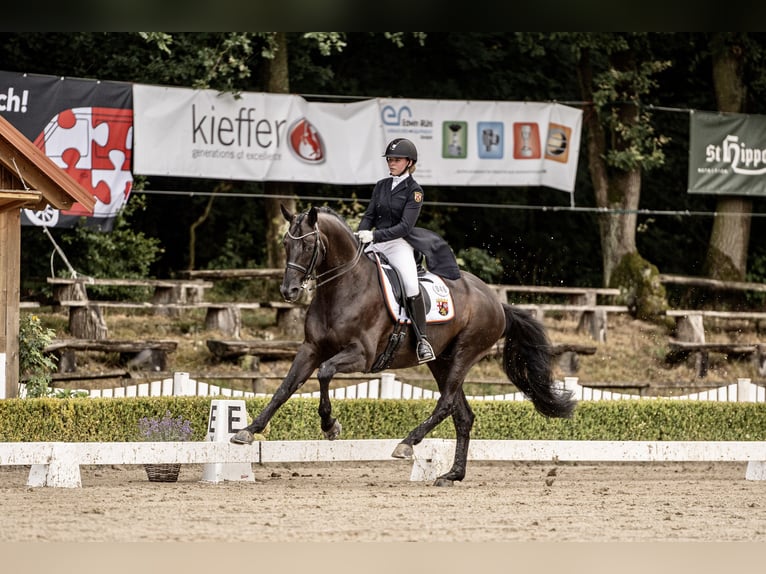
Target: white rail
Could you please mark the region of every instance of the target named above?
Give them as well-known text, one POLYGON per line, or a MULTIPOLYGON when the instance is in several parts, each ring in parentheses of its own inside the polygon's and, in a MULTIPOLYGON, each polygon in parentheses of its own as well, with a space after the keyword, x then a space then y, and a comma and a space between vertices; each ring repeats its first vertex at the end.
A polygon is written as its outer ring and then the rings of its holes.
MULTIPOLYGON (((0 443, 0 465, 32 465, 27 484, 33 487, 82 487, 80 465, 137 464, 179 463, 183 464, 240 463, 260 464, 294 462, 367 461, 391 460, 391 453, 399 441, 395 439, 371 439, 365 440, 313 441, 262 441, 247 445, 235 445, 228 442, 137 442, 115 443, 68 443, 52 442, 0 443)), ((556 441, 472 440, 469 447, 468 461, 491 461, 674 462, 698 461, 721 462, 741 461, 748 462, 745 478, 749 480, 766 480, 766 442, 725 441, 556 441)), ((449 469, 454 451, 454 441, 445 439, 426 439, 416 447, 410 477, 411 481, 430 481, 449 469)))
MULTIPOLYGON (((132 385, 86 391, 90 397, 190 396, 220 396, 230 398, 267 397, 268 393, 257 393, 227 388, 192 379, 187 373, 177 372, 172 378, 132 385)), ((384 373, 378 378, 345 387, 330 389, 330 399, 370 398, 375 399, 435 399, 441 396, 439 392, 402 382, 391 373, 384 373)), ((757 385, 747 378, 740 378, 735 382, 713 389, 665 398, 681 400, 732 402, 766 402, 766 387, 757 385)), ((661 398, 609 391, 581 386, 577 377, 565 377, 561 385, 573 392, 576 399, 588 401, 605 400, 649 400, 661 398)), ((527 399, 519 392, 489 395, 471 395, 466 398, 472 401, 522 401, 527 399)), ((302 398, 319 398, 319 391, 295 394, 302 398)))

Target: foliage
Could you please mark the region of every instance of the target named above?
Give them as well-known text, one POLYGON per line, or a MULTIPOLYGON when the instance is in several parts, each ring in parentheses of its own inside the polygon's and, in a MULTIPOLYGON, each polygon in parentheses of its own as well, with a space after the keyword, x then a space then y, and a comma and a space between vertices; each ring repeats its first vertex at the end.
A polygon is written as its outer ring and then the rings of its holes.
MULTIPOLYGON (((476 417, 472 435, 476 439, 551 440, 650 440, 766 441, 766 405, 759 403, 724 403, 662 399, 636 401, 584 401, 579 404, 572 419, 549 419, 537 414, 529 401, 482 401, 470 402, 476 417)), ((187 420, 196 431, 187 434, 185 439, 202 440, 207 427, 211 397, 137 397, 128 399, 10 399, 0 402, 0 441, 57 441, 74 442, 135 440, 140 417, 169 420, 181 428, 187 420), (164 416, 153 415, 160 409, 164 416)), ((432 399, 412 400, 348 399, 333 402, 333 413, 343 423, 343 439, 368 439, 401 438, 430 415, 435 405, 432 399)), ((318 399, 293 398, 282 406, 270 423, 268 440, 323 440, 317 413, 318 399)), ((435 428, 428 438, 455 438, 454 428, 449 419, 435 428)), ((255 416, 266 406, 268 398, 245 398, 248 416, 255 416)))
POLYGON ((498 283, 503 275, 503 268, 499 259, 491 255, 485 250, 474 247, 470 247, 459 251, 456 255, 460 267, 472 273, 487 283, 498 283))
MULTIPOLYGON (((609 128, 609 143, 632 138, 642 145, 609 148, 610 161, 624 169, 634 160, 649 168, 664 153, 666 163, 642 174, 641 208, 664 211, 640 238, 639 252, 665 273, 699 275, 710 235, 708 214, 715 209, 715 197, 686 193, 689 126, 687 108, 716 110, 711 74, 711 33, 512 33, 506 32, 446 33, 287 32, 291 94, 327 94, 331 98, 387 97, 516 101, 557 101, 584 108, 585 118, 596 109, 585 105, 574 71, 582 50, 589 49, 603 121, 612 121, 620 103, 627 100, 637 119, 628 132, 609 128), (636 66, 615 68, 613 62, 630 47, 638 57, 636 66), (369 65, 381 57, 396 58, 398 66, 369 65), (624 91, 624 86, 638 81, 636 91, 624 91)), ((588 149, 583 143, 574 195, 540 187, 488 188, 437 186, 426 189, 426 201, 461 202, 461 207, 425 206, 422 223, 430 225, 431 211, 438 211, 437 226, 456 251, 473 247, 487 249, 504 263, 506 282, 577 285, 603 281, 598 218, 581 210, 569 210, 570 199, 580 208, 594 206, 593 183, 587 175, 588 149), (463 203, 470 196, 470 202, 517 205, 506 210, 480 209, 463 203)), ((0 70, 188 87, 199 85, 233 92, 266 90, 265 75, 274 55, 274 33, 204 32, 103 33, 0 32, 0 70)), ((189 246, 183 233, 196 217, 215 181, 189 178, 166 178, 152 177, 152 189, 190 192, 173 196, 151 195, 144 216, 130 223, 135 231, 160 239, 164 250, 154 269, 169 274, 184 268, 189 246)), ((238 223, 246 219, 253 238, 241 249, 241 259, 259 261, 259 243, 269 222, 265 221, 261 184, 252 199, 218 199, 203 233, 216 239, 198 247, 196 268, 206 268, 222 252, 231 261, 243 232, 238 223)), ((761 33, 731 32, 727 44, 743 46, 747 92, 746 113, 766 114, 765 36, 761 33)), ((37 229, 22 228, 22 286, 31 285, 30 276, 44 280, 50 245, 37 229)), ((293 183, 298 197, 368 195, 368 186, 327 186, 293 183)), ((751 248, 764 243, 765 228, 753 220, 751 248)), ((763 198, 754 197, 754 214, 763 206, 763 198)))
MULTIPOLYGON (((62 242, 70 247, 67 249, 69 261, 75 269, 88 276, 110 278, 146 278, 150 276, 150 268, 162 251, 159 240, 147 236, 133 227, 132 220, 147 208, 144 196, 133 194, 122 212, 117 216, 113 231, 105 233, 82 224, 62 234, 62 242)), ((89 288, 92 293, 106 297, 117 298, 136 298, 144 300, 147 295, 141 288, 99 287, 94 286, 89 288)))
POLYGON ((173 418, 169 410, 160 418, 156 417, 143 417, 139 420, 138 425, 139 440, 144 441, 188 441, 192 437, 193 433, 190 421, 180 416, 173 418))
POLYGON ((56 370, 55 358, 48 354, 44 353, 44 349, 48 346, 55 337, 55 330, 44 327, 38 316, 33 314, 21 315, 19 334, 19 374, 26 382, 26 397, 33 398, 48 396, 51 392, 49 387, 52 373, 56 370))

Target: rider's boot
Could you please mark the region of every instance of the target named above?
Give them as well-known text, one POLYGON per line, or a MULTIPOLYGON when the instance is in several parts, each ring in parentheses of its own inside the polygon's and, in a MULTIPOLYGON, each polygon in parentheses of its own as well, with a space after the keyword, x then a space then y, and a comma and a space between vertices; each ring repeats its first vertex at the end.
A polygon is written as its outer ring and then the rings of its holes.
POLYGON ((426 316, 425 304, 421 293, 416 296, 407 298, 408 305, 414 333, 417 339, 416 353, 419 364, 431 361, 435 359, 434 351, 425 334, 426 316))

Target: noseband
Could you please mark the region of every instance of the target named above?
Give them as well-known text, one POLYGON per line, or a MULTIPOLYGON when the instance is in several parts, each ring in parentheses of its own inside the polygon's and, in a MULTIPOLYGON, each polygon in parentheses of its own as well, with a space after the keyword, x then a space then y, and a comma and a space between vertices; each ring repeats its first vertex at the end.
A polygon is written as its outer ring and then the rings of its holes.
POLYGON ((301 289, 305 289, 312 278, 315 278, 315 270, 319 257, 319 246, 321 245, 323 251, 326 253, 326 249, 321 240, 318 228, 315 223, 314 229, 308 233, 298 236, 292 235, 289 230, 285 233, 289 238, 295 240, 301 240, 311 236, 316 235, 313 252, 308 267, 305 267, 292 261, 286 263, 286 268, 296 270, 304 274, 301 284, 301 289))
POLYGON ((355 256, 348 262, 328 270, 316 276, 316 267, 319 261, 319 256, 320 246, 324 254, 327 254, 327 249, 323 242, 316 223, 312 231, 302 235, 296 236, 287 231, 286 236, 294 240, 302 240, 311 236, 316 235, 316 239, 310 261, 307 268, 293 261, 287 261, 286 267, 303 273, 303 278, 301 282, 301 290, 309 290, 308 283, 313 279, 318 282, 314 288, 315 289, 341 276, 352 269, 360 259, 363 248, 363 244, 359 242, 355 256))

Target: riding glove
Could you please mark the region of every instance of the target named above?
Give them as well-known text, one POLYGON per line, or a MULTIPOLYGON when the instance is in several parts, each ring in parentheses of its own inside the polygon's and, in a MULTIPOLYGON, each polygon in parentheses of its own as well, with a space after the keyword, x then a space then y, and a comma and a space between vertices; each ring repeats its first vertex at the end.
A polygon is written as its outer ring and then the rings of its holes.
POLYGON ((369 230, 361 230, 356 233, 359 238, 360 242, 364 244, 373 242, 373 231, 369 230))

